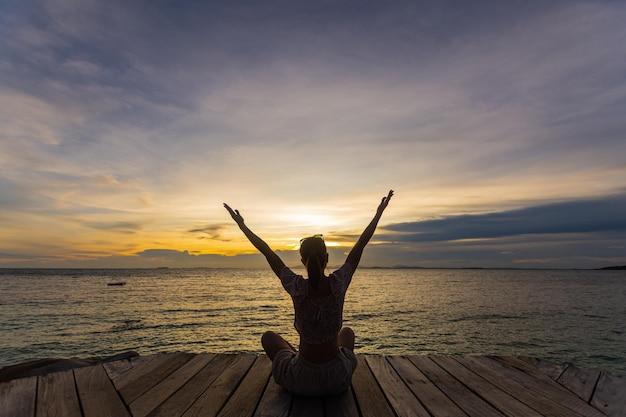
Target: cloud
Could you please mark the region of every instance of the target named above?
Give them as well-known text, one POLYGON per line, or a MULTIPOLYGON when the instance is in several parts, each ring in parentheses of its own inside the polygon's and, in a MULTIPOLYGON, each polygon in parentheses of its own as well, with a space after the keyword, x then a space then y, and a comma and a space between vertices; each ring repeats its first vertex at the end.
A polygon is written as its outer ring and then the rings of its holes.
POLYGON ((417 242, 496 238, 532 234, 555 234, 626 231, 626 195, 616 195, 601 198, 569 201, 498 212, 481 214, 449 216, 438 219, 391 224, 384 227, 388 231, 397 233, 386 234, 384 238, 394 241, 417 242))
MULTIPOLYGON (((210 239, 227 241, 229 229, 221 229, 223 199, 237 204, 263 233, 285 246, 289 234, 310 233, 297 225, 280 225, 284 213, 323 204, 331 215, 337 241, 353 242, 377 195, 393 185, 399 195, 384 220, 397 224, 418 218, 440 217, 441 223, 421 223, 419 231, 389 234, 400 243, 375 246, 373 264, 428 262, 465 262, 478 248, 454 244, 433 248, 434 242, 486 234, 500 241, 496 218, 470 217, 548 201, 604 195, 626 186, 626 142, 624 138, 626 103, 626 62, 623 58, 626 6, 619 2, 400 2, 393 5, 371 2, 248 2, 189 3, 177 8, 162 2, 114 2, 111 8, 98 1, 51 0, 43 2, 10 2, 0 13, 0 197, 0 249, 9 253, 35 252, 44 226, 50 239, 63 236, 63 243, 48 255, 71 257, 85 248, 129 254, 138 248, 155 246, 189 248, 187 259, 200 263, 193 253, 205 250, 210 239), (90 243, 101 238, 97 231, 127 233, 134 249, 90 243), (449 215, 471 213, 463 222, 449 215)), ((506 216, 507 233, 534 233, 585 229, 580 212, 576 225, 551 218, 549 224, 519 223, 506 216)), ((481 262, 505 262, 497 250, 481 245, 481 262)), ((586 234, 586 252, 600 253, 607 241, 586 234)), ((222 247, 244 247, 240 236, 222 247)), ((114 262, 145 262, 145 257, 135 256, 114 262)), ((547 217, 545 210, 520 214, 547 217)), ((587 229, 602 228, 597 217, 587 229)), ((564 256, 555 246, 549 251, 564 256)))
MULTIPOLYGON (((361 266, 475 267, 504 267, 595 268, 610 265, 624 264, 626 257, 623 243, 626 239, 626 231, 606 233, 589 233, 570 235, 523 235, 475 241, 457 241, 403 242, 371 244, 366 248, 361 262, 361 266)), ((188 250, 179 250, 164 248, 154 248, 140 251, 130 255, 85 254, 69 259, 59 256, 43 256, 30 253, 10 253, 0 256, 0 262, 7 267, 37 266, 48 267, 110 268, 180 267, 251 268, 268 268, 265 258, 259 253, 242 254, 230 256, 214 254, 201 254, 188 250)), ((342 265, 346 256, 345 249, 329 247, 329 269, 342 265)), ((298 250, 288 251, 278 251, 279 256, 291 267, 301 268, 298 250)))
POLYGON ((191 256, 187 250, 183 251, 168 249, 146 249, 136 254, 137 256, 151 258, 161 258, 165 259, 180 258, 186 258, 191 256))
POLYGON ((69 70, 77 73, 84 76, 95 76, 99 74, 101 70, 101 67, 91 62, 83 60, 77 59, 73 59, 67 61, 63 64, 65 68, 69 70))
POLYGON ((339 244, 343 246, 351 244, 357 241, 360 236, 360 232, 356 233, 349 232, 335 231, 330 231, 323 234, 326 241, 334 242, 339 244))
POLYGON ((226 229, 230 227, 230 225, 225 223, 220 223, 218 224, 211 224, 191 229, 187 232, 194 234, 202 234, 201 239, 209 239, 223 241, 229 241, 232 239, 224 237, 223 232, 226 229))
POLYGON ((124 221, 114 221, 110 222, 102 221, 83 221, 82 224, 86 226, 94 229, 110 231, 119 232, 128 234, 132 234, 137 232, 142 229, 142 224, 134 222, 124 221))
POLYGON ((35 255, 29 255, 10 253, 0 252, 0 259, 9 260, 18 260, 31 259, 35 259, 38 257, 35 255))
MULTIPOLYGON (((112 256, 93 261, 85 261, 84 265, 92 265, 92 267, 116 267, 121 265, 126 266, 152 267, 157 266, 184 267, 207 267, 230 268, 267 268, 267 262, 262 254, 257 252, 230 256, 215 254, 198 254, 185 250, 176 250, 164 248, 153 248, 141 251, 131 256, 112 256)), ((287 265, 297 268, 303 268, 298 250, 275 251, 287 265)), ((340 266, 345 260, 345 255, 341 249, 329 248, 330 259, 329 264, 333 267, 340 266)))

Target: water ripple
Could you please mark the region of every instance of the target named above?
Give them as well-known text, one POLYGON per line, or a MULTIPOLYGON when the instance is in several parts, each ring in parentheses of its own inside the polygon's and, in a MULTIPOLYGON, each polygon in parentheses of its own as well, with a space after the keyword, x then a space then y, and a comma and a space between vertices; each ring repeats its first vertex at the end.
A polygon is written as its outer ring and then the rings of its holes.
MULTIPOLYGON (((398 354, 511 354, 541 357, 561 361, 575 361, 582 366, 598 367, 626 373, 626 299, 626 280, 622 272, 587 271, 396 270, 361 269, 355 276, 346 300, 344 319, 356 332, 358 352, 398 354)), ((54 356, 74 357, 112 354, 127 350, 149 353, 165 350, 232 352, 257 352, 261 350, 260 335, 269 329, 279 332, 295 345, 298 340, 293 325, 292 302, 269 270, 174 269, 170 270, 56 270, 0 271, 0 366, 35 358, 54 356), (128 284, 123 287, 108 287, 106 283, 123 280, 128 284)))

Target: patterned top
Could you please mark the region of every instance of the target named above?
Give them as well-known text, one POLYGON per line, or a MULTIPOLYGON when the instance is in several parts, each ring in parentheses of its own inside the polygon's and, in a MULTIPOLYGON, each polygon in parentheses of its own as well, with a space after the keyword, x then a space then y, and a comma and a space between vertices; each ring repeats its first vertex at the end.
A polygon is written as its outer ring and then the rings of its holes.
POLYGON ((294 326, 303 342, 311 344, 320 344, 335 340, 342 326, 342 318, 345 295, 351 280, 354 270, 350 264, 346 263, 326 278, 330 280, 331 295, 319 297, 308 297, 309 282, 300 275, 295 274, 292 270, 285 266, 280 273, 279 277, 284 288, 291 296, 295 310, 294 326))

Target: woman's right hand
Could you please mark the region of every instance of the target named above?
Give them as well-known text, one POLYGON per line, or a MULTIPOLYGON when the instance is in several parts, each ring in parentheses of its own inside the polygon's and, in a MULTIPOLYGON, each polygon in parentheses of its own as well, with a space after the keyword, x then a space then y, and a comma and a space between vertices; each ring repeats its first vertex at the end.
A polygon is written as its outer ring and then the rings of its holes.
POLYGON ((233 210, 228 204, 224 203, 224 206, 227 210, 235 222, 240 226, 244 224, 244 220, 242 216, 240 214, 238 210, 233 210))

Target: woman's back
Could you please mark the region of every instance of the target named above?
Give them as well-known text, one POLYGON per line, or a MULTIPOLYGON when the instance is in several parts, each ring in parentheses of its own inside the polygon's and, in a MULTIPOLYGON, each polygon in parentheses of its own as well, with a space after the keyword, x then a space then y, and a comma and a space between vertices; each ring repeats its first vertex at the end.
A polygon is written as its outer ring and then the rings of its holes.
POLYGON ((340 268, 317 283, 317 288, 311 286, 311 281, 296 274, 286 266, 279 277, 283 286, 292 298, 294 309, 294 325, 300 336, 301 344, 318 345, 330 343, 337 344, 337 335, 342 325, 345 294, 351 280, 353 271, 350 265, 346 263, 340 268))

